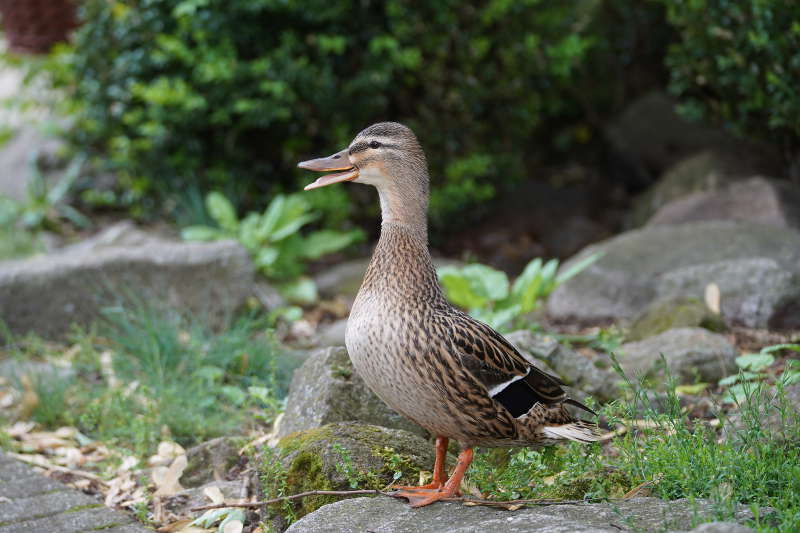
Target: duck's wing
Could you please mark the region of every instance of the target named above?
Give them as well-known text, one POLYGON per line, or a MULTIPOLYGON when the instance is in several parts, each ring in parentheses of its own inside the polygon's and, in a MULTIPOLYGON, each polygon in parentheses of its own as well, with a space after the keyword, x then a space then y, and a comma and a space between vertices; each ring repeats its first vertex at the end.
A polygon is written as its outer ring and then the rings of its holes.
POLYGON ((502 405, 515 417, 523 416, 537 403, 552 405, 563 403, 571 404, 591 412, 589 408, 578 402, 567 397, 567 392, 561 387, 565 384, 557 377, 543 371, 535 366, 501 335, 489 326, 456 309, 449 309, 442 317, 447 332, 461 359, 461 363, 479 381, 485 386, 491 398, 502 405))

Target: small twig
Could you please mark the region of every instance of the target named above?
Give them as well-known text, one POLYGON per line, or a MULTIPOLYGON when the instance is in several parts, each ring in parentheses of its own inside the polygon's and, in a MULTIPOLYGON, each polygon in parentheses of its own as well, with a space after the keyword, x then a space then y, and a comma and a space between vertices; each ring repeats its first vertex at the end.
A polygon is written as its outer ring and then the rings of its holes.
MULTIPOLYGON (((340 491, 315 490, 258 502, 242 503, 224 503, 191 508, 191 511, 203 511, 230 507, 243 508, 256 508, 276 503, 298 499, 311 496, 344 496, 367 495, 379 495, 398 498, 397 492, 388 492, 377 490, 364 489, 360 490, 340 491)), ((592 499, 572 500, 536 499, 501 501, 463 497, 455 497, 451 498, 444 498, 440 501, 459 502, 466 504, 508 508, 512 506, 535 506, 570 505, 603 501, 618 501, 613 499, 591 498, 592 499)))
POLYGON ((276 503, 298 499, 310 496, 326 495, 337 496, 366 495, 381 495, 391 496, 391 493, 383 492, 378 490, 365 489, 361 490, 341 491, 315 490, 258 502, 242 503, 226 503, 203 506, 190 509, 192 511, 203 511, 207 510, 231 507, 246 508, 255 508, 276 503))

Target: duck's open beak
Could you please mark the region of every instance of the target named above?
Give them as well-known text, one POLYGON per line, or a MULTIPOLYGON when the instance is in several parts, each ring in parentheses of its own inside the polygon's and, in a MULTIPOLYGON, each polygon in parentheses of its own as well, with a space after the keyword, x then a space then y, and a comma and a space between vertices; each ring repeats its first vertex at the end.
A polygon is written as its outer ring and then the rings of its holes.
POLYGON ((359 170, 350 161, 347 148, 329 157, 321 158, 300 162, 298 165, 299 168, 315 171, 342 171, 322 176, 312 183, 306 186, 303 190, 309 190, 325 186, 336 183, 355 180, 359 175, 359 170))

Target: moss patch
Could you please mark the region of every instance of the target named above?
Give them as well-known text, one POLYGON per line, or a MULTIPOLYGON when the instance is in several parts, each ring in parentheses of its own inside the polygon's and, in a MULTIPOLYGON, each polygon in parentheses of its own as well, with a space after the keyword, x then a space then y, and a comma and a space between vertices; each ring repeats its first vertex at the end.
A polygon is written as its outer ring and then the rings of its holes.
POLYGON ((726 327, 722 319, 710 311, 703 302, 692 298, 672 300, 657 302, 646 309, 631 325, 626 337, 626 341, 638 341, 664 332, 673 328, 688 327, 701 327, 716 332, 724 331, 726 327))
MULTIPOLYGON (((299 493, 312 490, 380 489, 394 481, 396 471, 400 473, 399 482, 412 484, 418 481, 420 470, 429 470, 433 463, 432 445, 420 437, 408 432, 353 422, 342 422, 291 434, 281 440, 275 449, 263 452, 260 464, 262 490, 266 498, 299 493)), ((320 496, 295 501, 288 505, 277 506, 271 510, 289 522, 339 498, 320 496)))

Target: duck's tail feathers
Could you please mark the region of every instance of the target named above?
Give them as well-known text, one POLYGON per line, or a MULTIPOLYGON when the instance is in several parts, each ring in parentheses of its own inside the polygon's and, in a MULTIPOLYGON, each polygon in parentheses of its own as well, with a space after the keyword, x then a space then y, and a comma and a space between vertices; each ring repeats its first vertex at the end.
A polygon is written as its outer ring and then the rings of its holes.
POLYGON ((555 440, 569 440, 586 443, 594 442, 600 440, 601 434, 600 430, 595 423, 579 420, 570 423, 554 426, 545 426, 543 430, 546 437, 555 440))
POLYGON ((565 404, 571 405, 586 411, 596 416, 597 413, 582 403, 574 399, 570 398, 566 398, 563 402, 565 404))

